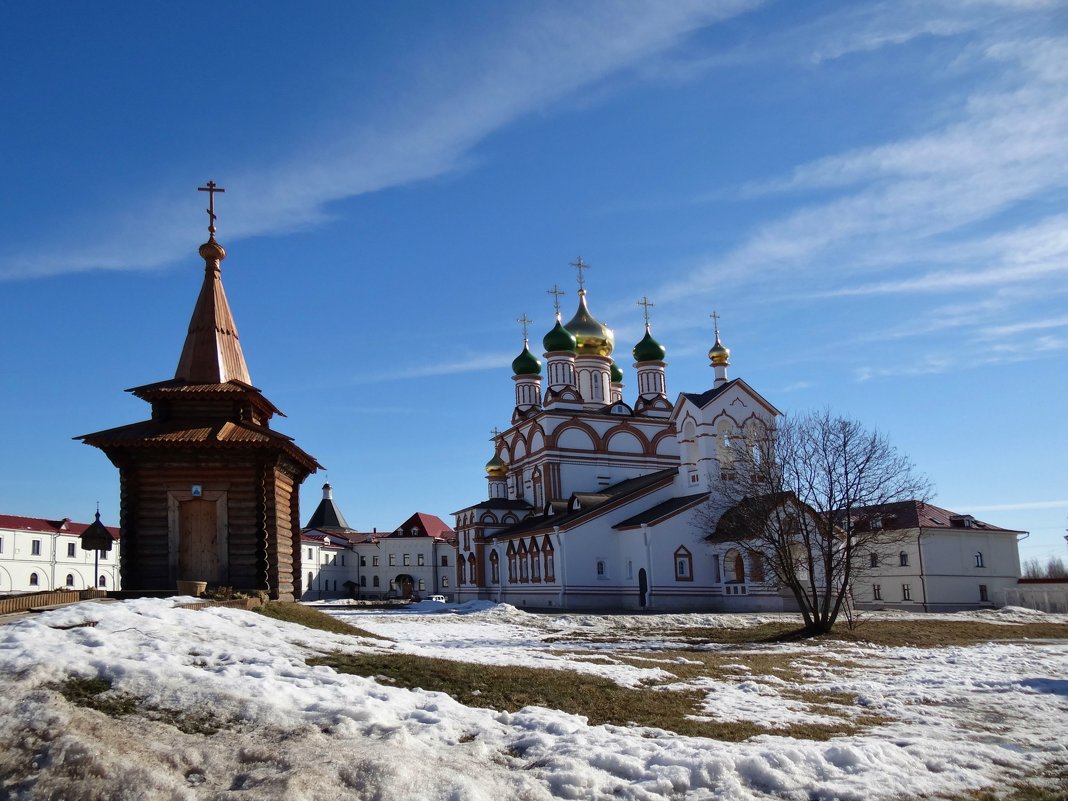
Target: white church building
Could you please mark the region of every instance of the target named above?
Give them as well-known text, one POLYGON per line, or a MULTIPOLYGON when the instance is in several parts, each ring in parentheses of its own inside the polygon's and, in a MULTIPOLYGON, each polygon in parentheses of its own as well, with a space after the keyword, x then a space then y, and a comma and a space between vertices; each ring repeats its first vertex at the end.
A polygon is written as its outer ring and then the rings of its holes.
MULTIPOLYGON (((622 372, 614 360, 614 333, 591 314, 582 278, 580 261, 579 304, 573 319, 562 324, 557 301, 556 324, 543 338, 545 368, 524 339, 524 349, 512 364, 516 400, 509 428, 495 434, 495 452, 486 466, 487 498, 454 512, 457 537, 456 600, 489 599, 528 608, 768 611, 794 609, 793 597, 767 580, 763 565, 727 543, 714 541, 695 521, 713 490, 709 483, 729 477, 731 439, 755 427, 773 427, 780 411, 741 378, 729 378, 730 351, 722 345, 716 320, 709 389, 669 396, 664 347, 653 338, 646 309, 646 335, 631 349, 638 390, 632 402, 623 398, 622 372)), ((1018 575, 1019 561, 1010 554, 996 569, 999 579, 985 583, 991 594, 980 593, 975 570, 965 570, 969 580, 942 583, 961 587, 959 600, 941 595, 942 608, 995 605, 994 585, 1006 586, 1000 576, 1018 575)), ((984 547, 993 557, 994 547, 961 543, 957 550, 970 556, 984 547)), ((973 530, 961 528, 953 533, 964 537, 973 530)))

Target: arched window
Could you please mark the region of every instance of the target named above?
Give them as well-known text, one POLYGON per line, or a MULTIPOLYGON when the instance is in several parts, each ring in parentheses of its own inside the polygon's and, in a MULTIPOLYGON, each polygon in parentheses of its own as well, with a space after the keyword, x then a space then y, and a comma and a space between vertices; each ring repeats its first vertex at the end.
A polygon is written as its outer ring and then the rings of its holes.
POLYGON ((909 566, 909 557, 907 552, 901 551, 899 554, 899 566, 909 566))
POLYGON ((732 549, 724 556, 724 568, 726 583, 741 583, 745 581, 745 574, 744 561, 740 552, 736 549, 732 549))
POLYGON ((74 587, 74 579, 73 574, 67 574, 65 582, 65 586, 70 587, 74 587))
POLYGON ((693 565, 691 552, 683 546, 679 546, 674 553, 675 581, 693 581, 693 565))
POLYGON ((517 552, 519 571, 519 579, 520 583, 527 583, 529 580, 529 567, 526 543, 521 541, 517 552))
POLYGON ((499 558, 496 550, 492 550, 489 557, 491 572, 491 584, 500 584, 499 562, 499 558))
POLYGON ((752 553, 750 557, 750 568, 751 580, 754 582, 763 582, 765 579, 765 562, 762 554, 756 553, 752 553))
POLYGON ((542 545, 542 556, 544 565, 544 569, 543 573, 545 582, 555 582, 554 549, 547 534, 542 545))
POLYGON ((477 564, 475 555, 472 553, 468 558, 468 571, 469 583, 476 585, 479 584, 478 575, 476 567, 477 564))
POLYGON ((463 554, 460 554, 457 563, 457 572, 458 570, 457 578, 458 584, 462 585, 466 583, 466 560, 463 554))
POLYGON ((980 568, 985 567, 984 557, 982 551, 977 551, 974 556, 975 563, 975 567, 980 568))
POLYGON ((380 578, 378 575, 374 575, 376 576, 373 576, 373 582, 372 580, 373 587, 380 587, 380 578))
POLYGON ((534 500, 533 504, 536 510, 540 510, 543 505, 544 497, 542 482, 542 475, 540 469, 536 469, 531 476, 534 500))
POLYGON ((307 589, 311 589, 313 582, 313 573, 309 571, 307 575, 307 589))
POLYGON ((683 425, 681 441, 682 447, 682 462, 686 464, 696 466, 698 458, 698 454, 696 440, 696 425, 692 418, 688 418, 683 425))
POLYGON ((100 575, 98 579, 98 587, 103 588, 107 587, 107 581, 105 575, 100 575))
POLYGON ((506 553, 508 562, 509 583, 517 583, 517 575, 516 552, 514 543, 510 542, 506 553))
POLYGON ((31 587, 35 587, 39 586, 39 578, 37 572, 32 572, 29 577, 29 584, 31 587))
POLYGON ((532 539, 529 550, 530 558, 531 580, 540 583, 541 579, 541 565, 540 552, 536 540, 532 539))

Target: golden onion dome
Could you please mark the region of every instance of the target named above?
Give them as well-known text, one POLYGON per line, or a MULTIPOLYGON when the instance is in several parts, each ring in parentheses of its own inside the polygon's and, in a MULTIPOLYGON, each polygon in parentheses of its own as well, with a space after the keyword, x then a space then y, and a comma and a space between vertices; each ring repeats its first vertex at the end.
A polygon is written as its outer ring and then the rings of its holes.
POLYGON ((487 477, 492 478, 502 478, 506 477, 507 465, 500 457, 496 452, 493 457, 487 463, 485 467, 487 477))
POLYGON ((565 326, 568 332, 574 335, 577 341, 576 352, 579 356, 587 355, 610 356, 614 347, 614 335, 613 331, 593 317, 586 304, 585 290, 579 289, 579 307, 575 315, 565 326))
POLYGON ((712 366, 729 366, 730 350, 722 345, 717 334, 715 343, 708 353, 712 366))

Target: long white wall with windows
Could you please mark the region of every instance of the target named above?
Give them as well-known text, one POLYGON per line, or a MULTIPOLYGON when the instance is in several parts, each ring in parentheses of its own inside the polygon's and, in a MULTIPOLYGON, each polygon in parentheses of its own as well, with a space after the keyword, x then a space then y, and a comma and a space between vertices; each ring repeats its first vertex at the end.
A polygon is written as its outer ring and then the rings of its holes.
POLYGON ((97 588, 111 590, 119 589, 119 567, 120 543, 118 539, 113 540, 112 551, 100 553, 98 565, 95 560, 96 552, 82 550, 80 536, 89 524, 9 516, 0 516, 0 593, 29 592, 63 589, 78 589, 97 588))

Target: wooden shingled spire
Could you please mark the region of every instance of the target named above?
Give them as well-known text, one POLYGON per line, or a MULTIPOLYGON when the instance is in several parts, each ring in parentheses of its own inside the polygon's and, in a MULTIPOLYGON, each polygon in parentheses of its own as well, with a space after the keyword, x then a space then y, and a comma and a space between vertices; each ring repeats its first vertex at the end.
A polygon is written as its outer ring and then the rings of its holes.
POLYGON ((204 281, 191 318, 186 338, 174 378, 190 384, 222 384, 233 380, 252 384, 241 348, 237 330, 221 280, 221 262, 226 256, 225 250, 215 239, 214 193, 226 191, 211 182, 200 190, 209 192, 209 240, 200 247, 199 252, 205 263, 204 281))

